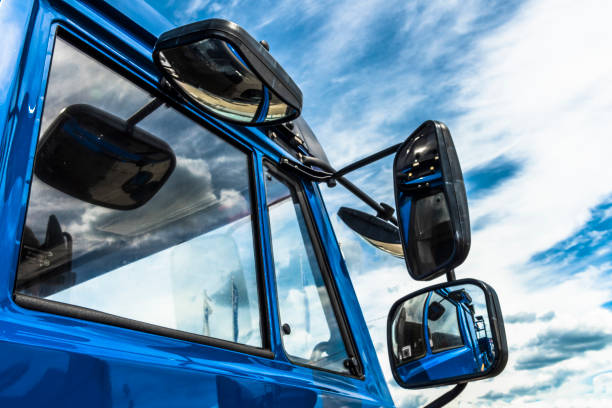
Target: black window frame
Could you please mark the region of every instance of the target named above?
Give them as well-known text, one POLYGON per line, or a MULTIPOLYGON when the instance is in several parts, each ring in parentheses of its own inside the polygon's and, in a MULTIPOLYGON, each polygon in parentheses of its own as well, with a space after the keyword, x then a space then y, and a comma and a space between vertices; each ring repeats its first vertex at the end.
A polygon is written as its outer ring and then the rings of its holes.
MULTIPOLYGON (((287 184, 292 189, 296 196, 302 212, 308 233, 328 296, 335 316, 347 355, 348 359, 354 359, 354 368, 350 368, 348 373, 340 372, 308 364, 301 363, 290 358, 283 346, 282 351, 289 362, 298 366, 365 381, 365 371, 344 309, 339 294, 325 250, 320 238, 320 234, 314 216, 304 189, 304 181, 297 176, 283 171, 278 164, 268 157, 263 157, 261 164, 262 175, 266 168, 275 176, 287 184)), ((281 321, 278 294, 278 290, 275 290, 274 297, 277 307, 279 325, 281 321)), ((266 221, 268 225, 268 231, 271 231, 269 214, 267 210, 266 196, 262 197, 266 205, 266 221)), ((276 274, 274 270, 270 271, 276 283, 276 274)), ((281 333, 281 328, 276 326, 277 333, 281 333)), ((268 240, 272 246, 272 237, 268 236, 268 240)), ((270 253, 270 259, 273 259, 273 253, 270 253)), ((269 251, 274 251, 271 246, 269 251)), ((275 267, 273 262, 271 268, 275 267)))
MULTIPOLYGON (((260 237, 262 232, 258 214, 261 203, 257 188, 255 149, 225 134, 175 99, 163 93, 161 87, 148 82, 134 72, 137 62, 132 67, 112 57, 109 50, 120 48, 121 43, 116 42, 109 44, 97 40, 87 33, 72 27, 68 27, 60 22, 53 25, 50 32, 49 41, 53 43, 50 61, 44 73, 46 81, 43 87, 44 96, 46 96, 56 43, 58 38, 107 68, 152 96, 160 99, 170 107, 245 154, 247 161, 251 207, 251 220, 253 240, 253 251, 257 284, 260 323, 261 347, 248 345, 156 325, 83 307, 22 294, 15 291, 19 265, 16 266, 15 274, 11 289, 13 301, 23 308, 117 327, 161 336, 240 352, 274 360, 274 353, 271 346, 268 300, 265 278, 265 271, 262 257, 264 253, 260 237)), ((21 254, 23 238, 31 196, 31 188, 29 187, 25 215, 21 223, 22 232, 19 250, 21 254)), ((36 131, 36 149, 38 149, 38 140, 40 133, 40 124, 36 131)), ((33 170, 33 161, 28 172, 31 179, 33 170)))

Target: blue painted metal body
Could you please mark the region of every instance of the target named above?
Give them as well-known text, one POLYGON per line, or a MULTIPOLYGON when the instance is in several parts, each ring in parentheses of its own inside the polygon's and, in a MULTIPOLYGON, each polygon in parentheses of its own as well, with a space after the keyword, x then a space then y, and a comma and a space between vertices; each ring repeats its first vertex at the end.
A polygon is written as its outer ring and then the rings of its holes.
MULTIPOLYGON (((22 308, 13 301, 12 293, 31 179, 36 140, 40 123, 54 35, 59 25, 117 63, 152 89, 158 87, 159 77, 151 58, 154 38, 172 26, 143 2, 113 2, 117 8, 94 1, 1 0, 0 8, 0 157, 0 406, 87 406, 91 407, 174 406, 389 406, 393 405, 371 340, 318 188, 314 183, 303 183, 357 350, 365 371, 363 380, 291 364, 283 351, 275 296, 266 296, 272 358, 261 357, 230 350, 22 308)), ((265 197, 262 162, 265 157, 276 162, 287 154, 259 131, 225 124, 186 107, 194 116, 198 116, 252 151, 257 195, 265 197)), ((266 211, 259 200, 260 243, 263 250, 266 293, 275 294, 275 287, 266 211)))
POLYGON ((448 291, 444 290, 435 290, 441 296, 445 297, 455 308, 457 312, 459 329, 463 342, 462 346, 434 353, 431 348, 428 313, 433 291, 430 292, 424 304, 423 327, 426 349, 426 356, 398 367, 397 372, 401 379, 409 379, 411 383, 425 383, 429 381, 474 374, 489 369, 493 359, 487 359, 487 354, 479 345, 474 317, 465 304, 447 298, 448 291))

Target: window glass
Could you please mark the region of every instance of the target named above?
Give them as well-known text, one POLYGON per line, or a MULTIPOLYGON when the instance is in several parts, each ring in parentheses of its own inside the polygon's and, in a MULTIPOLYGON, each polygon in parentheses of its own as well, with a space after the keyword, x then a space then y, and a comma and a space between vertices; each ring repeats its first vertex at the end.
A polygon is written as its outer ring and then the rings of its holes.
POLYGON ((347 357, 347 353, 312 244, 305 222, 303 213, 294 191, 289 185, 265 169, 266 195, 269 216, 277 291, 284 348, 290 359, 295 362, 314 366, 348 374, 348 370, 343 364, 347 357))
MULTIPOLYGON (((173 109, 163 106, 137 124, 138 128, 166 142, 176 157, 176 165, 169 177, 147 203, 135 209, 118 210, 88 203, 46 184, 34 174, 23 237, 16 286, 19 293, 75 305, 165 327, 260 347, 262 343, 256 265, 254 250, 249 178, 250 167, 247 155, 173 109)), ((41 127, 41 141, 46 135, 46 131, 64 108, 76 104, 88 104, 124 120, 150 101, 151 97, 133 84, 59 38, 55 46, 41 127)), ((89 140, 96 150, 106 148, 89 140)), ((131 186, 122 185, 126 192, 131 186)))
POLYGON ((400 306, 396 312, 392 326, 393 330, 391 337, 394 354, 399 364, 402 364, 425 355, 426 351, 426 346, 423 329, 424 305, 428 295, 428 291, 413 298, 408 299, 400 306))
POLYGON ((430 310, 435 309, 436 313, 428 313, 428 327, 429 331, 430 345, 432 352, 441 351, 446 349, 458 347, 463 345, 460 330, 458 318, 457 306, 447 298, 442 296, 435 292, 433 292, 428 305, 430 310))

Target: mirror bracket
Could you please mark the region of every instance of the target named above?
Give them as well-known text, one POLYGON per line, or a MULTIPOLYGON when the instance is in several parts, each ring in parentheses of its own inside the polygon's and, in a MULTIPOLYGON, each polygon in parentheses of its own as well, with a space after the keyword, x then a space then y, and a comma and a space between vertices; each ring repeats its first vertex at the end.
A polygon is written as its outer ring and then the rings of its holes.
POLYGON ((143 120, 164 104, 163 100, 159 97, 155 97, 155 98, 143 106, 137 111, 128 118, 126 120, 126 124, 129 129, 131 129, 138 123, 143 120))
POLYGON ((444 406, 452 401, 467 387, 467 383, 463 382, 465 383, 460 383, 444 394, 439 397, 435 400, 423 407, 424 408, 440 408, 444 406))
MULTIPOLYGON (((301 155, 300 158, 305 166, 301 165, 303 167, 311 171, 316 171, 307 166, 315 166, 325 170, 328 175, 328 178, 319 180, 317 181, 326 181, 334 179, 366 204, 376 211, 378 217, 397 226, 397 219, 392 214, 394 213, 389 214, 389 207, 393 211, 392 207, 384 203, 378 203, 366 193, 360 189, 354 184, 344 177, 338 177, 335 170, 331 165, 320 159, 314 157, 301 155)), ((286 159, 281 159, 281 165, 283 160, 289 161, 286 159)))

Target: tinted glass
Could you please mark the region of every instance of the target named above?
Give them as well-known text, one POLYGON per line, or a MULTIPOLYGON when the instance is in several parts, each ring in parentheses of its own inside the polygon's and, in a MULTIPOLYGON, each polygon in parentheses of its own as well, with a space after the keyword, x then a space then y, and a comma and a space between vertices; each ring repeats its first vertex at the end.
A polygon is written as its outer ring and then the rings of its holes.
POLYGON ((283 331, 283 344, 286 352, 292 361, 340 372, 349 372, 343 363, 347 358, 346 350, 313 247, 305 222, 301 207, 292 188, 266 169, 266 196, 269 216, 277 291, 281 324, 291 332, 283 331))
POLYGON ((463 345, 459 324, 457 307, 446 298, 434 292, 430 298, 428 308, 433 309, 433 306, 437 306, 439 312, 434 314, 430 312, 428 315, 428 332, 430 341, 430 345, 432 352, 440 351, 456 347, 463 345))
POLYGON ((401 306, 397 309, 393 322, 393 329, 391 334, 392 348, 395 357, 398 363, 403 363, 425 355, 426 351, 426 347, 423 324, 424 306, 428 293, 423 294, 409 299, 401 306))
MULTIPOLYGON (((23 238, 16 288, 19 293, 66 303, 178 330, 261 347, 259 300, 251 218, 250 167, 247 155, 174 110, 161 107, 136 126, 168 143, 176 156, 176 168, 161 189, 144 205, 135 209, 122 211, 101 207, 70 196, 46 184, 34 175, 23 238)), ((42 121, 41 134, 67 105, 86 103, 108 112, 124 120, 151 99, 144 91, 58 38, 55 48, 42 121)))
POLYGON ((434 194, 419 198, 415 200, 410 232, 413 239, 409 249, 414 255, 412 258, 414 260, 415 272, 420 275, 424 271, 432 270, 437 268, 449 260, 453 252, 454 246, 453 235, 447 203, 443 192, 439 192, 434 194))

